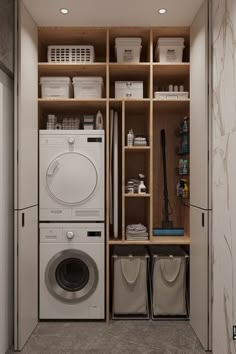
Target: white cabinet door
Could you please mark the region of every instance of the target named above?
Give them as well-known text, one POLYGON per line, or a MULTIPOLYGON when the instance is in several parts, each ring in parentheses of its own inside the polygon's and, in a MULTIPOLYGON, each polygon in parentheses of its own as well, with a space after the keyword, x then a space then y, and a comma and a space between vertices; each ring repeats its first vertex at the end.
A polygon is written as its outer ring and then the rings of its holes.
POLYGON ((208 252, 208 247, 209 223, 210 211, 206 211, 195 207, 190 207, 190 232, 191 236, 190 259, 190 322, 192 327, 206 351, 208 350, 210 345, 209 340, 210 335, 209 331, 210 311, 209 303, 210 299, 209 286, 209 272, 208 261, 209 257, 208 252))
POLYGON ((37 101, 38 95, 38 73, 37 68, 38 60, 37 37, 37 26, 21 2, 20 1, 19 16, 17 59, 17 80, 15 110, 15 154, 16 158, 15 165, 15 188, 17 192, 15 195, 15 209, 21 209, 38 204, 38 105, 37 101))
POLYGON ((37 50, 37 26, 24 6, 22 1, 18 1, 19 6, 18 11, 18 25, 16 37, 17 39, 16 43, 17 47, 15 51, 16 55, 17 68, 15 74, 15 169, 14 173, 15 183, 15 198, 14 202, 15 206, 14 241, 14 258, 15 288, 14 295, 15 299, 14 316, 14 323, 15 331, 14 346, 16 350, 21 350, 37 324, 38 318, 38 206, 38 116, 37 105, 38 89, 37 66, 38 59, 37 50))
POLYGON ((15 211, 15 226, 18 239, 18 243, 15 252, 15 337, 14 344, 15 350, 21 350, 29 338, 36 326, 38 321, 38 206, 30 208, 20 211, 15 211))
POLYGON ((190 105, 190 150, 191 154, 190 159, 190 171, 191 189, 190 204, 205 209, 209 209, 208 186, 208 177, 209 172, 208 163, 209 138, 208 99, 208 18, 208 8, 207 1, 204 2, 193 22, 190 32, 190 96, 191 100, 190 105))

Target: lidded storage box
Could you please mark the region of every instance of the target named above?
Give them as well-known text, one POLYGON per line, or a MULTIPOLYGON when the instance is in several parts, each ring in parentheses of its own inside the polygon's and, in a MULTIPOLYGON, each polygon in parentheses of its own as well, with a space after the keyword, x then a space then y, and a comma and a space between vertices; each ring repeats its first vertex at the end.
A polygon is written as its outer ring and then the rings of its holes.
POLYGON ((41 97, 44 98, 50 98, 54 99, 56 98, 60 99, 61 98, 70 98, 72 89, 71 83, 71 79, 68 77, 42 77, 40 78, 41 92, 41 97))
POLYGON ((187 261, 188 257, 184 250, 180 247, 176 246, 167 247, 163 246, 152 246, 151 249, 152 261, 151 259, 152 266, 151 283, 152 311, 153 317, 158 316, 187 316, 187 304, 186 277, 187 261))
POLYGON ((149 316, 148 297, 148 268, 149 256, 144 246, 136 246, 128 247, 117 246, 114 248, 113 261, 113 304, 112 309, 113 317, 134 315, 147 318, 149 316))
POLYGON ((122 63, 122 62, 135 63, 140 62, 140 56, 142 47, 141 45, 142 39, 137 37, 121 37, 115 39, 115 50, 116 54, 117 62, 122 63))
POLYGON ((138 99, 143 98, 143 82, 141 81, 115 81, 115 98, 122 99, 126 99, 131 98, 138 99))
POLYGON ((53 46, 48 46, 48 62, 53 63, 59 63, 61 64, 66 63, 90 63, 94 62, 94 58, 95 56, 94 51, 94 47, 89 45, 51 45, 53 46))
POLYGON ((154 92, 154 98, 162 100, 169 100, 188 99, 189 93, 187 92, 183 92, 177 91, 179 92, 162 91, 158 91, 154 92))
POLYGON ((88 99, 98 98, 102 98, 103 84, 103 78, 101 77, 75 77, 73 78, 74 92, 74 97, 76 98, 85 99, 90 98, 88 99))
POLYGON ((183 49, 185 48, 184 43, 184 38, 181 37, 177 38, 163 37, 158 39, 155 52, 155 60, 160 62, 161 63, 178 63, 182 62, 183 58, 183 49))

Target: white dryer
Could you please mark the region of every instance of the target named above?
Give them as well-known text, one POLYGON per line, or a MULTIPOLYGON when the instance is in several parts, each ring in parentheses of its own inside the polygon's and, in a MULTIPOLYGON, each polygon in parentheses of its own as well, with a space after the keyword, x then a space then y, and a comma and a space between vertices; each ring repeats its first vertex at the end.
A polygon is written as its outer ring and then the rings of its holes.
POLYGON ((40 189, 39 193, 40 215, 40 221, 104 221, 104 182, 105 178, 104 173, 104 131, 94 130, 68 131, 58 130, 52 131, 40 130, 40 189))
POLYGON ((104 249, 104 223, 98 223, 82 224, 74 223, 70 224, 52 223, 40 224, 40 292, 39 315, 40 319, 104 319, 105 304, 104 275, 105 254, 104 249))

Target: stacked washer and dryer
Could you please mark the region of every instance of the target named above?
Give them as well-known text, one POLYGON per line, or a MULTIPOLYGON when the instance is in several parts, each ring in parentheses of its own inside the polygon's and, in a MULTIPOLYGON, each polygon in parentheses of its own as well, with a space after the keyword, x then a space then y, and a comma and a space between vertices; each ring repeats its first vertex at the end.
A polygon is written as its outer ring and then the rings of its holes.
POLYGON ((104 319, 105 289, 104 283, 105 261, 104 212, 105 188, 104 183, 105 179, 104 170, 104 130, 70 131, 57 130, 53 131, 40 130, 40 190, 39 194, 40 214, 40 292, 39 314, 40 319, 104 319))

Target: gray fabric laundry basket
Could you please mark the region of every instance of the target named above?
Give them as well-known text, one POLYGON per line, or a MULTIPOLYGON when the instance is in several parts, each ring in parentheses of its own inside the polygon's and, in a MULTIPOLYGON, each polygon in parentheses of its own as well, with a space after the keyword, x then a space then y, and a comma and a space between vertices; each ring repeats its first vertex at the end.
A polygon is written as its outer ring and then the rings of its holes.
POLYGON ((113 318, 123 316, 149 317, 148 294, 148 264, 149 256, 144 246, 138 247, 120 246, 122 247, 115 247, 113 255, 113 303, 112 310, 113 318))
POLYGON ((186 289, 186 279, 187 259, 188 257, 184 250, 177 246, 167 247, 157 247, 151 247, 152 263, 152 273, 151 277, 152 283, 152 287, 151 291, 152 295, 152 313, 153 317, 158 316, 187 316, 186 289))

